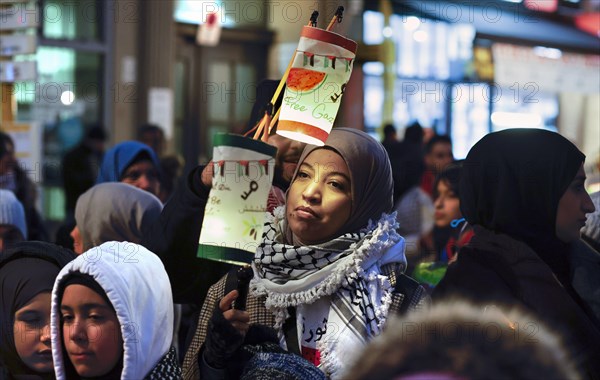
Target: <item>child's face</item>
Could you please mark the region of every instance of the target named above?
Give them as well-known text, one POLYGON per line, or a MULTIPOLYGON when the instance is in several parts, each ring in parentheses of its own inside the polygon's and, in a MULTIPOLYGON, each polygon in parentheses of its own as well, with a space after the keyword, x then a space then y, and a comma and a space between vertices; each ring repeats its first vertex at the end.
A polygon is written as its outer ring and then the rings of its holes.
POLYGON ((326 241, 335 236, 350 217, 352 206, 352 197, 350 173, 345 162, 341 156, 332 150, 318 149, 310 153, 301 164, 296 177, 289 188, 286 204, 286 212, 290 229, 302 241, 307 244, 314 244, 326 241))
POLYGON ((115 367, 123 355, 123 342, 119 324, 116 314, 100 295, 88 287, 77 284, 66 286, 61 304, 61 311, 63 342, 69 358, 78 374, 83 377, 93 377, 105 375, 115 367))
POLYGON ((35 296, 24 306, 15 312, 14 331, 14 338, 16 350, 19 356, 25 365, 36 372, 47 373, 53 371, 53 364, 50 337, 50 320, 51 294, 48 292, 44 292, 35 296))
POLYGON ((438 195, 434 202, 435 211, 434 218, 435 225, 438 227, 444 227, 449 226, 452 220, 461 218, 462 217, 460 209, 460 201, 458 197, 447 184, 444 180, 440 180, 437 185, 437 193, 438 195))

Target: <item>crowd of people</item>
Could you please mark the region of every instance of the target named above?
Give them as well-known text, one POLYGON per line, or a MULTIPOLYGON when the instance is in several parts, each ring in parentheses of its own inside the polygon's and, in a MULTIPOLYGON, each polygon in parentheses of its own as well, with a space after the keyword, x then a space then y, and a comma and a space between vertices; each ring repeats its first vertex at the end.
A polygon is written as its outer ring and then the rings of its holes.
MULTIPOLYGON (((267 141, 278 148, 263 233, 249 268, 197 258, 198 241, 213 181, 213 163, 197 166, 176 182, 178 168, 165 181, 164 142, 156 128, 145 126, 138 138, 154 146, 137 141, 120 142, 103 154, 104 134, 92 127, 79 148, 64 158, 79 160, 62 168, 88 174, 68 189, 68 233, 72 239, 52 244, 32 199, 33 184, 21 173, 14 157, 14 144, 6 134, 0 134, 0 379, 15 379, 357 379, 600 378, 600 262, 597 208, 585 189, 584 154, 561 134, 537 129, 512 129, 488 134, 473 146, 464 161, 454 161, 450 138, 436 135, 424 141, 423 129, 417 123, 406 129, 403 141, 398 141, 393 125, 386 127, 383 144, 358 129, 334 127, 324 146, 307 145, 276 135, 273 129, 267 141)), ((64 173, 64 178, 80 178, 74 173, 64 173)))

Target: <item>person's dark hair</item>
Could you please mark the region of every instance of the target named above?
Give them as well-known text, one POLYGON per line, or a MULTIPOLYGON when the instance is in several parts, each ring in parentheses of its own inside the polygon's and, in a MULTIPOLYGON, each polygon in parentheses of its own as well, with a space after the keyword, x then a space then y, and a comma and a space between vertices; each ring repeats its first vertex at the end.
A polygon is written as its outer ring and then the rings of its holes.
POLYGON ((75 220, 71 221, 68 221, 59 227, 55 235, 55 244, 68 249, 73 250, 73 246, 74 242, 70 234, 73 229, 76 225, 75 220))
POLYGON ((434 145, 440 143, 446 143, 452 145, 452 141, 450 137, 447 135, 435 135, 429 140, 425 146, 425 154, 429 154, 433 148, 434 145))
POLYGON ((383 129, 384 137, 387 138, 391 136, 396 133, 397 133, 396 128, 391 124, 386 124, 383 129))
POLYGON ((105 130, 102 125, 96 124, 94 124, 89 126, 87 130, 85 135, 87 139, 103 141, 106 141, 107 137, 105 130))
POLYGON ((12 145, 10 146, 14 147, 14 142, 9 134, 0 131, 0 157, 1 159, 8 150, 6 145, 12 145))
POLYGON ((415 120, 415 122, 408 126, 405 131, 404 136, 404 141, 415 143, 420 145, 423 143, 424 133, 422 126, 417 122, 415 120))
POLYGON ((17 227, 10 225, 0 225, 7 227, 6 231, 0 233, 0 237, 3 241, 3 247, 0 253, 11 248, 16 244, 25 240, 25 238, 21 232, 17 227))
POLYGON ((144 134, 149 133, 154 133, 159 134, 164 137, 164 133, 162 129, 158 126, 154 124, 142 124, 138 129, 138 141, 142 138, 144 134))
POLYGON ((457 161, 449 165, 443 170, 438 175, 435 180, 432 194, 434 200, 439 196, 437 189, 438 184, 443 181, 457 197, 459 197, 459 193, 460 175, 462 167, 462 159, 461 161, 457 161))

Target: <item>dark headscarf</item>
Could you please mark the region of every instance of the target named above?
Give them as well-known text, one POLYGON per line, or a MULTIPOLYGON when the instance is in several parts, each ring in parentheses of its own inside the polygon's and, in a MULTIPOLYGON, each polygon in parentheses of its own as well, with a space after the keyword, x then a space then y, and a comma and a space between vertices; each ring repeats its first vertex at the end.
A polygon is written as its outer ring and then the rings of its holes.
POLYGON ((53 244, 42 242, 23 242, 15 245, 0 256, 0 357, 2 364, 14 378, 18 378, 22 376, 46 376, 30 369, 22 362, 16 350, 13 333, 13 329, 15 312, 24 306, 33 298, 43 292, 51 292, 56 278, 62 267, 75 258, 75 254, 53 244))
POLYGON ((299 163, 293 178, 296 178, 300 165, 313 150, 326 148, 334 150, 344 159, 350 174, 352 194, 352 207, 350 217, 339 233, 355 232, 367 226, 369 220, 377 221, 384 212, 389 213, 392 207, 393 186, 391 168, 387 152, 379 142, 364 132, 350 128, 334 128, 323 146, 307 145, 300 158, 299 163))
POLYGON ((586 156, 578 150, 576 146, 557 133, 536 129, 510 129, 489 134, 484 137, 470 150, 464 163, 460 181, 460 207, 462 213, 470 225, 478 225, 495 232, 506 234, 527 244, 545 261, 566 286, 569 268, 566 257, 568 245, 560 241, 555 233, 556 217, 559 201, 578 171, 586 156))

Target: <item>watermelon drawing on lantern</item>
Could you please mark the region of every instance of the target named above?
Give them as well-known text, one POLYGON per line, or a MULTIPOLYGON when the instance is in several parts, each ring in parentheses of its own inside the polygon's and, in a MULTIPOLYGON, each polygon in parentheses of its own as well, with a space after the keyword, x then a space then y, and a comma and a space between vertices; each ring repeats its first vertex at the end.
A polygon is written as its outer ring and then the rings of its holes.
POLYGON ((302 68, 291 68, 286 82, 286 86, 291 90, 299 92, 307 93, 315 90, 319 88, 325 81, 327 74, 323 72, 302 68))

